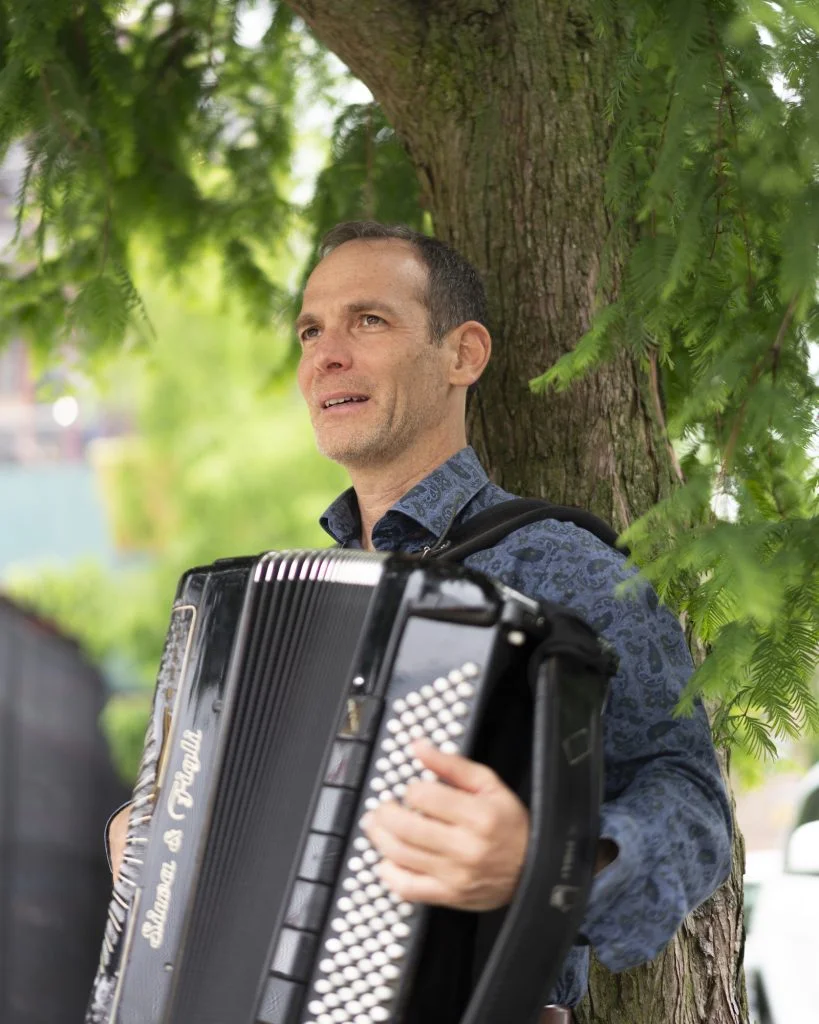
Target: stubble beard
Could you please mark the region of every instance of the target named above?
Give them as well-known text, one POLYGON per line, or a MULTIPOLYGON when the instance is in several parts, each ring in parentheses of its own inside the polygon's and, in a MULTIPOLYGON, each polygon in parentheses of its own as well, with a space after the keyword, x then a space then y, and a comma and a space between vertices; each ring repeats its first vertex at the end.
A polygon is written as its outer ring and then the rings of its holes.
POLYGON ((332 432, 328 431, 328 436, 323 438, 316 432, 316 445, 321 454, 345 467, 369 467, 387 464, 403 452, 412 442, 412 438, 416 435, 422 424, 422 417, 415 415, 396 425, 383 421, 368 429, 363 427, 345 432, 340 436, 333 436, 332 432))

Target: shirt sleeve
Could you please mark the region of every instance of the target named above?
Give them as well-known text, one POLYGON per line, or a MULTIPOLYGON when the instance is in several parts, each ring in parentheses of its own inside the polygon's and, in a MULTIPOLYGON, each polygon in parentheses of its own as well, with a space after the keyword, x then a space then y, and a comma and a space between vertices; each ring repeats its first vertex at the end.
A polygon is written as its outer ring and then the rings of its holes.
POLYGON ((687 914, 711 895, 730 873, 732 835, 730 805, 716 759, 709 723, 700 703, 691 717, 674 717, 674 709, 694 667, 680 623, 645 581, 630 580, 626 595, 615 594, 616 587, 632 575, 620 554, 596 544, 591 556, 569 558, 550 565, 550 583, 563 579, 566 589, 562 602, 583 616, 614 647, 620 659, 619 670, 611 682, 603 723, 604 763, 604 796, 600 836, 614 841, 619 851, 614 861, 595 877, 581 930, 607 968, 618 972, 654 958, 671 939, 687 914))

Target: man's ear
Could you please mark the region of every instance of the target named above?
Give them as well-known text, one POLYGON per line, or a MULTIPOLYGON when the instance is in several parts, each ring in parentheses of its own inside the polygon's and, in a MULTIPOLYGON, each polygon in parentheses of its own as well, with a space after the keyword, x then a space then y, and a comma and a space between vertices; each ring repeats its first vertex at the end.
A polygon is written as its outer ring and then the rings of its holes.
POLYGON ((479 379, 489 360, 492 346, 491 337, 486 327, 476 321, 467 321, 451 331, 445 342, 450 348, 453 357, 450 370, 449 383, 456 386, 468 387, 479 379))

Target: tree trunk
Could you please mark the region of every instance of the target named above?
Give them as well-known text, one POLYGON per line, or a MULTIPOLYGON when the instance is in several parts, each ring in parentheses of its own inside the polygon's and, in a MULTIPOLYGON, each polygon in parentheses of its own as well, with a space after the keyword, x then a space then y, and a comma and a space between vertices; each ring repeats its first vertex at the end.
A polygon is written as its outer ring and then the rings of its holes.
MULTIPOLYGON (((675 479, 655 413, 661 404, 646 375, 625 355, 576 385, 566 394, 533 395, 527 384, 573 347, 590 325, 610 231, 603 193, 609 138, 603 107, 613 80, 613 44, 595 37, 590 0, 457 0, 444 4, 371 0, 289 0, 319 38, 369 86, 403 140, 417 171, 438 236, 454 245, 480 270, 486 283, 493 326, 494 356, 470 409, 470 439, 496 482, 512 491, 590 508, 622 529, 668 493, 675 479)), ((747 1019, 741 964, 743 939, 741 905, 742 843, 737 835, 733 876, 715 897, 688 918, 675 941, 653 964, 614 977, 595 962, 588 997, 577 1012, 577 1024, 739 1024, 747 1019)), ((604 297, 617 294, 618 253, 608 253, 604 297)))

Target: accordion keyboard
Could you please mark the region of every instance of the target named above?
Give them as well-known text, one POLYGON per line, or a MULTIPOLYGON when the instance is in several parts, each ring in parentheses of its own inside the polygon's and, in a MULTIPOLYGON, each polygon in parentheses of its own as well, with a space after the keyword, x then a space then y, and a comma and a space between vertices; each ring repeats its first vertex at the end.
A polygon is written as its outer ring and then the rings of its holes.
MULTIPOLYGON (((408 749, 417 740, 426 738, 445 752, 458 753, 470 727, 479 667, 469 661, 448 674, 392 699, 379 729, 371 767, 357 807, 358 819, 351 830, 345 813, 332 825, 321 804, 338 804, 334 785, 324 787, 287 923, 319 918, 327 904, 327 881, 335 881, 329 917, 317 951, 315 933, 291 927, 283 929, 257 1019, 260 1024, 374 1024, 395 1020, 421 942, 422 916, 419 906, 400 899, 381 882, 376 871, 380 857, 360 827, 361 816, 387 800, 402 800, 410 781, 435 777, 408 749), (298 1013, 303 981, 309 968, 311 976, 305 1009, 298 1013), (322 887, 308 895, 298 887, 306 885, 322 887), (333 835, 322 831, 333 826, 333 835)), ((366 767, 363 752, 356 758, 342 744, 365 747, 342 729, 332 756, 328 780, 356 785, 366 767)), ((367 725, 358 720, 357 737, 366 739, 367 725)))

